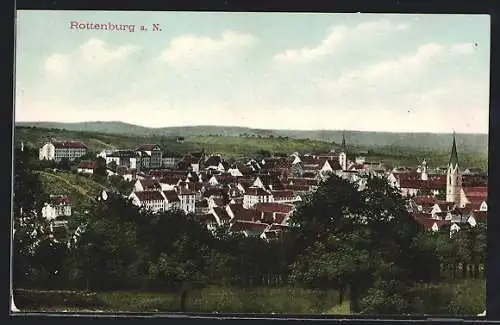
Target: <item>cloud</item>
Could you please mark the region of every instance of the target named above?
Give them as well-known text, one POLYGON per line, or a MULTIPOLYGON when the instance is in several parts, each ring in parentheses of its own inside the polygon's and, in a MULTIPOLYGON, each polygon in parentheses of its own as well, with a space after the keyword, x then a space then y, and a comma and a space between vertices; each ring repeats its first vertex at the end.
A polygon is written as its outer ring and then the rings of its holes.
POLYGON ((68 71, 70 64, 70 59, 68 55, 62 54, 54 54, 52 55, 46 59, 45 64, 44 66, 46 71, 51 75, 58 76, 65 76, 68 71))
POLYGON ((69 72, 79 73, 83 71, 98 69, 111 64, 117 64, 121 63, 132 55, 140 50, 140 47, 133 45, 129 45, 113 46, 97 38, 91 38, 75 50, 68 53, 55 53, 48 57, 45 61, 44 67, 49 76, 68 76, 69 72))
POLYGON ((348 46, 348 43, 354 43, 396 31, 407 30, 408 24, 395 24, 385 20, 378 21, 365 22, 353 27, 349 27, 344 25, 336 26, 332 28, 330 33, 316 46, 312 47, 307 47, 296 49, 290 49, 275 55, 274 60, 281 62, 309 62, 334 53, 348 46))
POLYGON ((432 66, 430 65, 438 59, 448 55, 463 55, 473 53, 467 49, 469 44, 456 44, 449 46, 445 46, 435 43, 429 43, 419 47, 415 53, 392 60, 388 60, 376 63, 360 68, 347 71, 333 81, 325 81, 320 83, 320 87, 327 91, 334 91, 340 93, 347 92, 361 88, 371 91, 379 92, 382 90, 392 90, 406 86, 418 82, 418 78, 432 66))
POLYGON ((464 54, 469 54, 473 53, 475 49, 475 45, 471 43, 463 43, 461 44, 456 44, 450 47, 449 50, 450 54, 459 54, 457 55, 464 54))
POLYGON ((257 40, 253 35, 231 31, 224 31, 219 38, 214 38, 203 36, 183 36, 172 39, 168 47, 161 54, 161 59, 173 65, 182 65, 206 62, 207 64, 211 64, 213 59, 226 59, 243 50, 251 47, 255 44, 257 40))
POLYGON ((100 39, 92 38, 79 47, 78 51, 79 57, 82 63, 92 66, 107 64, 111 62, 118 62, 122 61, 126 59, 138 51, 141 48, 135 45, 110 46, 100 39))

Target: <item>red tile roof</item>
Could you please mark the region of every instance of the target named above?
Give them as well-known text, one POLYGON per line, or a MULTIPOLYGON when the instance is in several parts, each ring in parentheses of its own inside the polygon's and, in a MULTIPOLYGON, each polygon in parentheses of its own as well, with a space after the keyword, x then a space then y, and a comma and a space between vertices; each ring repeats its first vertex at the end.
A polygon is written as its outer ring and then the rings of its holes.
POLYGON ((303 164, 316 164, 318 163, 318 159, 312 156, 300 156, 299 158, 303 164))
POLYGON ((171 203, 174 202, 179 202, 180 200, 176 191, 175 190, 171 190, 169 191, 163 191, 164 196, 166 197, 167 201, 171 203))
POLYGON ((237 220, 231 225, 230 230, 235 232, 242 231, 243 231, 263 232, 267 229, 269 225, 265 223, 237 220))
POLYGON ((483 202, 478 202, 480 203, 469 203, 464 206, 470 211, 475 211, 479 210, 482 203, 483 202))
POLYGON ((79 141, 54 141, 52 143, 56 149, 87 149, 87 146, 83 143, 79 141))
POLYGON ((196 218, 200 223, 207 225, 212 224, 216 224, 217 222, 217 221, 214 215, 210 213, 208 214, 197 215, 196 218))
POLYGON ((181 180, 181 178, 180 177, 170 176, 167 176, 160 178, 158 181, 161 183, 169 185, 177 185, 181 180))
POLYGON ((488 213, 485 211, 474 211, 473 214, 474 219, 478 222, 485 222, 487 221, 487 217, 488 213))
POLYGON ((487 198, 488 194, 488 187, 464 187, 463 189, 466 196, 469 197, 469 196, 482 197, 487 198))
POLYGON ((419 189, 433 189, 437 190, 446 188, 446 181, 436 180, 432 181, 430 180, 424 181, 426 180, 414 179, 401 179, 399 180, 400 188, 419 189))
POLYGON ((162 195, 159 191, 144 191, 140 192, 135 192, 135 194, 139 199, 141 202, 148 201, 163 201, 164 199, 162 195))
POLYGON ((420 205, 428 205, 426 206, 442 203, 436 197, 430 196, 417 196, 412 198, 415 204, 420 205))
POLYGON ((78 166, 78 168, 83 169, 96 169, 98 166, 97 162, 91 161, 82 161, 78 166))
POLYGON ((334 159, 329 159, 323 160, 322 158, 321 168, 328 162, 328 163, 333 170, 341 170, 342 168, 338 160, 339 159, 332 160, 334 159))
POLYGON ((445 202, 441 201, 437 203, 438 206, 441 211, 446 211, 444 212, 451 210, 455 203, 451 202, 445 202))
POLYGON ((451 221, 447 220, 437 220, 429 218, 415 218, 414 220, 421 225, 427 230, 431 229, 436 222, 436 224, 438 227, 439 228, 443 226, 450 225, 451 225, 451 221))
POLYGON ((231 217, 227 212, 225 207, 214 207, 213 210, 222 222, 223 221, 227 221, 231 220, 231 217))
POLYGON ((273 223, 274 221, 274 213, 272 212, 262 212, 261 218, 261 222, 268 223, 273 223))
POLYGON ((139 181, 144 190, 152 190, 161 188, 161 186, 158 182, 158 181, 151 178, 145 178, 139 181))
POLYGON ((209 166, 213 166, 218 167, 216 166, 220 165, 218 164, 223 162, 222 158, 219 156, 211 156, 205 161, 204 165, 208 167, 209 166))
POLYGON ((260 220, 261 217, 263 213, 254 209, 246 209, 241 206, 242 205, 230 205, 231 210, 234 216, 234 220, 238 220, 255 221, 260 220))
POLYGON ((138 151, 147 151, 160 150, 160 146, 155 144, 142 144, 135 150, 138 151))
POLYGON ((257 203, 254 207, 255 210, 262 212, 270 212, 274 213, 275 212, 288 214, 294 209, 293 205, 280 203, 257 203))
POLYGON ((424 219, 431 218, 431 214, 430 213, 414 212, 416 213, 412 213, 411 216, 414 219, 424 219))
POLYGON ((272 195, 261 188, 248 188, 245 193, 245 195, 256 196, 270 196, 272 195))
POLYGON ((280 231, 284 230, 288 228, 288 226, 280 224, 274 223, 266 230, 269 231, 280 231))
POLYGON ((71 205, 72 201, 73 200, 69 197, 56 197, 51 199, 51 203, 54 205, 71 205))
POLYGON ((214 187, 207 187, 209 188, 205 188, 204 194, 203 192, 204 197, 208 197, 206 198, 213 196, 217 197, 221 197, 222 196, 222 192, 220 188, 214 187))
POLYGON ((286 219, 288 215, 289 214, 283 213, 275 213, 275 223, 279 224, 283 224, 286 219))
POLYGON ((279 190, 275 191, 271 191, 272 195, 276 198, 293 198, 294 196, 294 192, 291 190, 279 190))

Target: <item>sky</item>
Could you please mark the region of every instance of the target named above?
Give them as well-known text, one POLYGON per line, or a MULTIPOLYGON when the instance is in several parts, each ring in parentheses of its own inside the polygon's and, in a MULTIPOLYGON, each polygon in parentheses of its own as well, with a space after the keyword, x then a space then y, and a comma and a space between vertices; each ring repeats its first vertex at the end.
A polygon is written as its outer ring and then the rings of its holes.
POLYGON ((78 122, 89 121, 118 121, 151 127, 199 125, 219 125, 274 129, 314 130, 318 129, 403 132, 488 133, 489 94, 490 18, 485 15, 440 15, 285 13, 64 11, 17 11, 15 122, 28 121, 78 122), (135 26, 133 31, 71 29, 71 23, 122 24, 135 26), (159 30, 153 30, 153 24, 158 24, 159 30), (139 30, 143 24, 148 31, 139 30))

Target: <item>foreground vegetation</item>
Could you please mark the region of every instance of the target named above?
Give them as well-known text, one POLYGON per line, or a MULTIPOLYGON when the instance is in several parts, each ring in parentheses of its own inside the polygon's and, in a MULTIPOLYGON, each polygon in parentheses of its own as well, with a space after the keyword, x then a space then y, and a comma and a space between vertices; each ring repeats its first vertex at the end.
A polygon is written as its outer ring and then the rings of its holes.
MULTIPOLYGON (((179 312, 183 307, 185 312, 208 313, 218 312, 223 313, 311 314, 346 315, 351 314, 349 302, 338 303, 338 292, 330 289, 324 290, 287 287, 267 288, 269 287, 246 288, 215 286, 211 286, 200 289, 196 289, 189 293, 183 306, 180 293, 132 292, 123 291, 90 293, 43 291, 27 291, 19 290, 16 294, 16 306, 24 311, 36 310, 49 311, 70 311, 77 312, 86 311, 131 312, 179 312)), ((436 315, 456 314, 467 315, 475 315, 484 308, 485 294, 485 280, 457 280, 453 282, 447 282, 437 285, 424 285, 413 288, 425 299, 417 303, 419 309, 424 313, 436 315)))

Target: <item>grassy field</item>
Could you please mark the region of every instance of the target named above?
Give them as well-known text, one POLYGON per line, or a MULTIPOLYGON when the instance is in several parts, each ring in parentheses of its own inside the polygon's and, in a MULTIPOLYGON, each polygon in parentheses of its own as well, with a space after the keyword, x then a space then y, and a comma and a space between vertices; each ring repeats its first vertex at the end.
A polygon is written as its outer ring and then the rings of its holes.
MULTIPOLYGON (((338 302, 338 293, 333 290, 312 290, 293 288, 260 288, 248 289, 217 287, 208 287, 203 289, 193 291, 188 295, 185 306, 185 312, 220 313, 253 313, 300 314, 325 314, 338 302)), ((88 308, 81 303, 57 303, 56 299, 50 299, 45 295, 38 295, 43 299, 27 299, 24 294, 15 299, 17 307, 23 311, 81 311, 134 312, 181 312, 181 305, 180 294, 168 293, 128 292, 102 292, 96 294, 92 300, 85 298, 88 308)), ((71 300, 60 298, 59 302, 71 300)))
POLYGON ((72 198, 74 207, 79 207, 81 203, 92 201, 102 190, 109 190, 107 187, 91 179, 90 177, 66 172, 35 171, 38 173, 43 187, 46 193, 57 195, 67 195, 72 198))
MULTIPOLYGON (((338 305, 338 293, 333 290, 311 290, 288 287, 274 288, 259 288, 247 289, 213 286, 193 291, 186 297, 185 312, 220 313, 254 313, 350 315, 348 300, 338 305)), ((133 292, 99 292, 90 297, 81 298, 79 302, 71 303, 69 298, 57 293, 32 296, 24 294, 15 296, 16 306, 23 311, 92 311, 115 312, 181 312, 180 294, 168 293, 133 292)), ((418 307, 424 314, 443 315, 477 315, 485 309, 485 279, 479 280, 463 280, 431 286, 415 287, 422 301, 418 307)))

